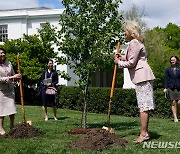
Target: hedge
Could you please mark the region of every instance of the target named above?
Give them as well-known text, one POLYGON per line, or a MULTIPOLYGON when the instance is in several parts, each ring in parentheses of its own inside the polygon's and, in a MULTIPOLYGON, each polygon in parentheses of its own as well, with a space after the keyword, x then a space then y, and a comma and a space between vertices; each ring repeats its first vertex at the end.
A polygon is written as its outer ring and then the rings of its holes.
MULTIPOLYGON (((135 91, 134 89, 129 89, 115 88, 114 92, 114 96, 112 102, 111 114, 117 115, 128 116, 132 116, 134 117, 139 116, 139 112, 137 106, 136 96, 135 91)), ((64 109, 64 108, 72 110, 77 110, 81 111, 83 106, 83 98, 82 93, 79 87, 69 87, 63 86, 65 87, 58 87, 58 92, 57 101, 58 107, 64 109)), ((87 110, 88 112, 99 113, 107 113, 110 96, 110 88, 102 88, 90 87, 89 90, 87 106, 87 110)), ((155 99, 155 103, 156 107, 155 110, 150 112, 151 116, 155 116, 163 118, 172 116, 170 100, 164 98, 164 96, 163 89, 156 89, 154 92, 155 99)))

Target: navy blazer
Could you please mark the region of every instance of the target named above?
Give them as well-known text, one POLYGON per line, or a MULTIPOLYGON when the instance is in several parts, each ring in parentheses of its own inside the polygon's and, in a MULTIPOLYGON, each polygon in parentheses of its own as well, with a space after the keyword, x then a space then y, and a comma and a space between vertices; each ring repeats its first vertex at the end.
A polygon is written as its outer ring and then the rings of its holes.
POLYGON ((46 78, 48 78, 52 77, 52 86, 55 87, 56 87, 56 85, 58 82, 58 75, 56 71, 54 70, 53 69, 50 73, 46 70, 44 71, 43 72, 41 78, 41 83, 43 86, 43 80, 46 78), (45 73, 47 76, 45 77, 45 73))
POLYGON ((165 73, 164 88, 176 89, 175 88, 179 90, 180 88, 180 67, 176 67, 176 75, 174 75, 172 68, 173 67, 168 67, 170 68, 167 68, 165 73))

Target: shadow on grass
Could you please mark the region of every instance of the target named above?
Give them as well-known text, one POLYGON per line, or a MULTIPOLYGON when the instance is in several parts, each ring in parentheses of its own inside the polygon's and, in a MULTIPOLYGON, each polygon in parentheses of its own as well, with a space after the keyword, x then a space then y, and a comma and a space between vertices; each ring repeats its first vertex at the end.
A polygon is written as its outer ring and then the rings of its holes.
MULTIPOLYGON (((59 117, 56 119, 61 120, 69 119, 71 117, 59 117)), ((54 118, 49 118, 49 120, 54 120, 54 118)))
MULTIPOLYGON (((157 139, 161 137, 162 136, 154 132, 149 131, 151 132, 149 132, 150 138, 150 140, 157 139)), ((129 135, 138 136, 139 136, 139 132, 135 131, 137 132, 134 131, 130 133, 129 134, 129 135)), ((124 135, 121 137, 126 137, 127 135, 128 134, 124 135)))
MULTIPOLYGON (((136 122, 124 122, 114 123, 110 124, 110 127, 114 128, 116 130, 128 130, 126 129, 130 130, 128 129, 134 129, 134 127, 139 125, 139 123, 135 121, 136 122)), ((89 122, 88 127, 93 128, 102 128, 104 126, 108 127, 107 124, 108 123, 90 123, 89 122)))
POLYGON ((155 139, 157 139, 161 137, 163 135, 156 134, 158 133, 150 132, 149 131, 150 136, 150 140, 155 139))

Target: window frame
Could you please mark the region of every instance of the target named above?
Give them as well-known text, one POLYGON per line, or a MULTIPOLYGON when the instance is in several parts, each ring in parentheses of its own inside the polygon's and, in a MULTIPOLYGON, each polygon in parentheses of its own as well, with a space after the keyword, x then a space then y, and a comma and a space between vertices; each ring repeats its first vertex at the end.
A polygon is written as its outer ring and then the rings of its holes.
POLYGON ((0 42, 4 42, 4 41, 8 40, 8 25, 7 24, 4 24, 0 25, 0 42))

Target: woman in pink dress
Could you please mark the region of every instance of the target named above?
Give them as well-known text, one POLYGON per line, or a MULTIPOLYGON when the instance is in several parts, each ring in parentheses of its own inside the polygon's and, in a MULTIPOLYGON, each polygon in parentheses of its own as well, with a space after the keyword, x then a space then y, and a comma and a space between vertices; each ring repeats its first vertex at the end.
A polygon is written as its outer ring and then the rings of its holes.
POLYGON ((15 101, 14 82, 14 80, 18 80, 21 79, 21 74, 15 74, 11 63, 10 62, 6 60, 6 53, 5 49, 1 48, 0 49, 0 135, 4 135, 5 133, 5 131, 3 127, 4 118, 5 116, 9 116, 10 120, 10 129, 14 127, 14 118, 17 111, 16 112, 15 101))
POLYGON ((149 110, 153 110, 154 108, 153 87, 152 82, 155 78, 155 77, 150 67, 147 62, 147 56, 145 48, 143 42, 143 36, 142 38, 140 27, 137 22, 133 21, 128 21, 125 26, 125 37, 129 42, 125 56, 119 55, 121 54, 116 54, 114 61, 118 66, 120 68, 128 68, 132 82, 135 84, 136 96, 139 110, 140 114, 141 128, 140 133, 138 137, 134 142, 139 143, 145 141, 149 139, 148 125, 149 121, 149 110))

